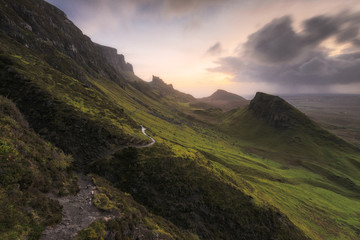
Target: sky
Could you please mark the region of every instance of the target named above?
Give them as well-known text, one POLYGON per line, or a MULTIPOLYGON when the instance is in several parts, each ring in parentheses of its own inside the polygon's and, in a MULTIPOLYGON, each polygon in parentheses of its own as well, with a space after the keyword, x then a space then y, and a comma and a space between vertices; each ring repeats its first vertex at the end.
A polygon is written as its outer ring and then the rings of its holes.
POLYGON ((153 75, 158 76, 179 90, 200 97, 208 96, 218 89, 223 89, 247 97, 251 96, 258 91, 281 95, 293 94, 342 93, 360 94, 360 0, 355 0, 46 0, 65 12, 70 20, 95 42, 117 48, 133 66, 136 75, 146 81, 151 81, 153 75))

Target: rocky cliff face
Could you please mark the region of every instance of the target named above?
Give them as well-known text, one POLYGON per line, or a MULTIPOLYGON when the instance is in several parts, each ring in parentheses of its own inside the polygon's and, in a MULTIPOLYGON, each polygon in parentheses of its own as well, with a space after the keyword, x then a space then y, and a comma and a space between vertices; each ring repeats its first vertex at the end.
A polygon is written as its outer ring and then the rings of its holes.
POLYGON ((117 49, 97 44, 96 45, 103 57, 107 60, 110 65, 120 73, 124 71, 134 73, 133 68, 133 66, 129 63, 126 62, 125 59, 124 55, 120 54, 117 53, 117 49))
POLYGON ((119 73, 126 72, 134 73, 131 64, 126 63, 123 55, 118 55, 116 49, 103 46, 96 44, 69 20, 63 12, 57 8, 42 0, 18 0, 16 1, 2 0, 0 6, 0 33, 13 39, 23 45, 30 50, 46 58, 49 65, 66 74, 72 75, 82 82, 86 82, 86 75, 95 76, 99 74, 118 81, 115 76, 119 73), (71 65, 67 65, 57 59, 55 50, 75 60, 78 66, 71 65), (100 73, 97 69, 101 69, 100 73))
POLYGON ((153 78, 149 85, 152 89, 157 90, 162 97, 170 96, 180 101, 187 102, 193 101, 195 100, 193 96, 192 95, 183 93, 173 88, 172 84, 166 84, 163 80, 156 76, 153 76, 153 78))
POLYGON ((167 84, 160 78, 156 76, 153 76, 153 78, 151 82, 150 83, 151 86, 155 88, 160 88, 165 90, 165 89, 169 91, 174 90, 173 86, 171 85, 173 84, 167 84))

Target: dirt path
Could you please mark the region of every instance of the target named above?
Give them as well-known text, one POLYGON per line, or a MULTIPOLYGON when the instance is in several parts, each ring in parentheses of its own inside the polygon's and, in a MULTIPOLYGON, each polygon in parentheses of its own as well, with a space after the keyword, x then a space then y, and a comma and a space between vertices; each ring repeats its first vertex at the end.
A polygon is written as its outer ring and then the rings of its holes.
POLYGON ((148 137, 151 141, 150 143, 143 145, 139 145, 133 144, 122 146, 118 146, 117 148, 109 150, 110 151, 105 152, 103 156, 100 158, 106 158, 106 157, 111 155, 118 151, 122 150, 123 149, 131 147, 138 148, 144 148, 149 147, 155 144, 156 143, 155 139, 154 139, 145 132, 146 130, 146 129, 142 124, 141 126, 141 130, 144 135, 148 137))
MULTIPOLYGON (((89 226, 93 222, 100 219, 105 219, 107 220, 116 217, 115 215, 102 211, 94 206, 93 201, 94 192, 96 191, 96 186, 92 183, 91 177, 78 173, 77 175, 78 179, 78 183, 80 191, 75 196, 71 195, 72 196, 59 197, 52 194, 47 195, 50 198, 56 200, 63 206, 62 213, 62 219, 61 223, 54 226, 47 227, 40 238, 40 240, 68 240, 73 239, 80 230, 89 226)), ((151 143, 144 145, 138 145, 120 146, 107 154, 110 155, 117 151, 128 147, 143 148, 149 147, 156 143, 154 139, 145 133, 146 128, 141 125, 142 133, 151 139, 151 143)))
POLYGON ((94 191, 96 191, 96 187, 93 183, 90 177, 86 176, 82 174, 77 174, 78 178, 78 183, 80 190, 76 196, 70 195, 72 196, 58 197, 52 194, 48 196, 52 199, 57 200, 63 206, 62 215, 62 219, 61 223, 54 226, 47 227, 40 238, 40 240, 66 240, 71 239, 75 236, 77 232, 84 228, 88 227, 93 221, 100 219, 109 219, 115 217, 114 215, 104 212, 95 207, 93 203, 92 203, 94 191))
POLYGON ((155 144, 156 141, 145 132, 146 130, 146 128, 142 125, 141 124, 141 129, 143 134, 149 138, 150 138, 151 142, 151 143, 145 145, 139 146, 134 146, 137 148, 144 148, 152 146, 154 144, 155 144))

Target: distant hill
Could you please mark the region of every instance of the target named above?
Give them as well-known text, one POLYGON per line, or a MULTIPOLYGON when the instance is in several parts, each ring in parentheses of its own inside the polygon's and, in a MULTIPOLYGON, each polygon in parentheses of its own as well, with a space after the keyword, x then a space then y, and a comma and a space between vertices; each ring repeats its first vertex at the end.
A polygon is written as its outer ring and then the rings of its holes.
POLYGON ((203 109, 214 108, 219 108, 225 111, 240 107, 243 107, 249 104, 249 101, 242 97, 238 95, 219 89, 211 95, 212 96, 197 99, 193 102, 191 104, 192 107, 205 108, 203 109))
POLYGON ((219 101, 230 101, 228 102, 235 101, 249 101, 244 98, 236 94, 228 92, 224 90, 218 89, 218 90, 208 97, 198 99, 201 101, 206 101, 210 102, 219 101))

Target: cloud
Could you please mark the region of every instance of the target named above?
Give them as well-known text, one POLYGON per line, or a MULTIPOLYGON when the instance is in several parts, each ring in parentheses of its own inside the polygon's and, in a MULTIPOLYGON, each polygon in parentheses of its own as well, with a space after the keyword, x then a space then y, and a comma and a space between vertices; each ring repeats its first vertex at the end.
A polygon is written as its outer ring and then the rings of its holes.
POLYGON ((358 35, 358 30, 360 22, 360 14, 350 14, 345 12, 334 16, 327 16, 323 15, 314 17, 304 21, 302 25, 303 27, 302 31, 296 32, 292 25, 292 20, 290 16, 286 16, 281 18, 275 19, 256 32, 249 36, 246 44, 245 45, 247 57, 251 57, 258 61, 272 63, 278 63, 293 60, 300 57, 304 52, 315 49, 323 42, 331 37, 335 37, 338 43, 342 43, 355 41, 358 35))
POLYGON ((312 52, 302 61, 296 64, 283 64, 270 66, 268 65, 265 66, 261 64, 252 63, 248 65, 247 74, 258 81, 263 81, 265 78, 267 82, 276 83, 282 85, 290 85, 294 86, 309 85, 316 85, 323 86, 321 85, 343 84, 360 83, 360 52, 349 54, 344 54, 332 57, 330 57, 321 52, 312 52))
POLYGON ((360 14, 354 13, 343 12, 334 16, 327 16, 323 15, 314 17, 303 21, 300 30, 294 29, 291 17, 287 16, 273 20, 257 31, 249 36, 247 41, 243 46, 244 50, 237 55, 218 59, 216 62, 218 66, 208 70, 210 71, 221 72, 232 75, 234 81, 249 81, 264 82, 278 85, 281 88, 317 86, 329 86, 337 84, 349 84, 360 83, 360 45, 359 34, 360 14), (342 52, 350 52, 350 53, 331 56, 331 50, 322 46, 325 42, 332 39, 339 45, 348 44, 348 49, 342 52))
POLYGON ((77 10, 83 7, 94 10, 95 13, 97 9, 105 8, 103 7, 109 8, 110 12, 114 14, 121 14, 129 11, 133 14, 142 16, 167 17, 182 17, 194 13, 203 11, 214 10, 232 0, 75 0, 77 1, 69 0, 46 0, 49 2, 58 6, 62 9, 66 9, 66 12, 75 15, 77 10))
POLYGON ((222 5, 227 2, 230 0, 180 0, 182 1, 176 0, 153 0, 151 1, 156 2, 160 1, 163 3, 163 7, 166 11, 175 12, 185 13, 188 12, 195 10, 202 9, 206 9, 210 7, 214 7, 222 5))
POLYGON ((213 55, 211 56, 220 55, 222 52, 222 47, 220 42, 218 42, 216 43, 209 48, 206 52, 207 55, 213 55))
POLYGON ((262 62, 275 62, 275 63, 289 60, 293 58, 298 55, 301 50, 301 44, 299 39, 292 27, 292 21, 290 17, 286 16, 272 21, 257 32, 249 36, 246 44, 245 45, 246 52, 246 56, 254 58, 262 62))

